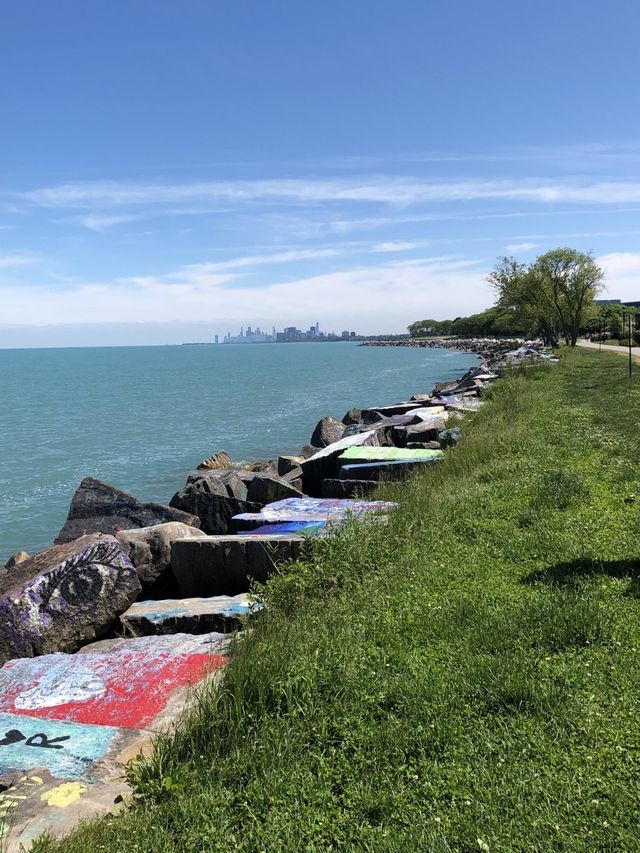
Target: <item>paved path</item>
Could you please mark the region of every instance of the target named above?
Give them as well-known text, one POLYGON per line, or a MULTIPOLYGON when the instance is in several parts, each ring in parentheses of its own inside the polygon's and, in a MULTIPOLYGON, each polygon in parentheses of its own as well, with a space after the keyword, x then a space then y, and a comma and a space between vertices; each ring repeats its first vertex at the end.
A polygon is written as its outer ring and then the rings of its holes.
MULTIPOLYGON (((584 339, 579 339, 577 342, 577 346, 594 349, 600 349, 615 352, 628 358, 628 347, 624 347, 617 345, 610 345, 591 342, 584 339)), ((635 346, 631 348, 631 352, 634 359, 640 359, 640 347, 635 346)))

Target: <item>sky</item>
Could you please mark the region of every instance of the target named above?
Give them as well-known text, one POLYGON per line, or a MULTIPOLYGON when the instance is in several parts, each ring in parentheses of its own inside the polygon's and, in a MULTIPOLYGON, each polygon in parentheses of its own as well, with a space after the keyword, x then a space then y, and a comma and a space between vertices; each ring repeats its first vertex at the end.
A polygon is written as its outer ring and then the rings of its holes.
POLYGON ((569 246, 593 253, 604 270, 607 298, 640 299, 640 12, 636 0, 539 0, 528 4, 502 0, 324 0, 320 2, 273 0, 59 0, 4 3, 0 31, 0 347, 156 344, 207 341, 246 326, 320 325, 324 331, 354 330, 363 334, 400 333, 415 319, 463 316, 491 306, 494 296, 485 279, 501 255, 513 255, 526 263, 550 248, 569 246))

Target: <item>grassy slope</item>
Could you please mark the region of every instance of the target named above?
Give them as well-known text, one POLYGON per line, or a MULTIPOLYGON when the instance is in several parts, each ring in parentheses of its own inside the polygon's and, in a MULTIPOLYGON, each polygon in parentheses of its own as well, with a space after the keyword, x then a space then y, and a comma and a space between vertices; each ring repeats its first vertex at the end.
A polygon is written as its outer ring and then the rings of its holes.
POLYGON ((229 668, 225 691, 204 697, 173 740, 162 741, 152 762, 135 770, 143 797, 133 810, 109 823, 95 824, 63 843, 39 842, 36 851, 196 851, 257 850, 602 851, 639 850, 640 690, 639 510, 640 506, 640 380, 630 386, 616 355, 582 351, 569 353, 557 369, 504 380, 475 421, 465 424, 466 441, 443 462, 401 489, 403 507, 386 527, 351 528, 316 554, 308 565, 270 584, 271 610, 229 668))

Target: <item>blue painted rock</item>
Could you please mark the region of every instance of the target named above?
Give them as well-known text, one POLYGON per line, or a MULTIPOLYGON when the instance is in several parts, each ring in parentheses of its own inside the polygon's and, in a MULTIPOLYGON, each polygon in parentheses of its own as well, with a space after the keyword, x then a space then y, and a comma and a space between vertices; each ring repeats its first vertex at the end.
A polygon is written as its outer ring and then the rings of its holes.
POLYGON ((200 597, 146 601, 140 601, 133 604, 120 618, 124 633, 134 637, 141 637, 145 635, 170 635, 179 632, 189 632, 194 635, 215 631, 230 632, 242 627, 242 619, 258 611, 263 606, 258 603, 250 601, 247 593, 234 596, 200 597))
POLYGON ((117 618, 136 598, 141 588, 135 569, 115 538, 110 536, 93 535, 79 539, 71 543, 55 546, 21 563, 0 580, 0 663, 15 657, 30 657, 56 651, 74 651, 84 643, 104 633, 117 618))
POLYGON ((154 503, 144 503, 132 495, 88 476, 82 480, 72 499, 68 517, 55 542, 57 544, 70 542, 82 536, 93 533, 113 534, 123 529, 140 528, 171 521, 179 521, 193 527, 199 527, 198 518, 194 516, 162 504, 154 503))

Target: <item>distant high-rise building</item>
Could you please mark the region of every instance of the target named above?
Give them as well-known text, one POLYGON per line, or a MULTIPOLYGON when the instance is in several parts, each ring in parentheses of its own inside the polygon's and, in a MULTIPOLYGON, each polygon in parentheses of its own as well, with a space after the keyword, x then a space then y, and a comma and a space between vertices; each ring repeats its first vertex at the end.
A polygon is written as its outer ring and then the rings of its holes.
POLYGON ((219 342, 219 337, 217 334, 214 336, 214 340, 215 344, 218 344, 219 342))

